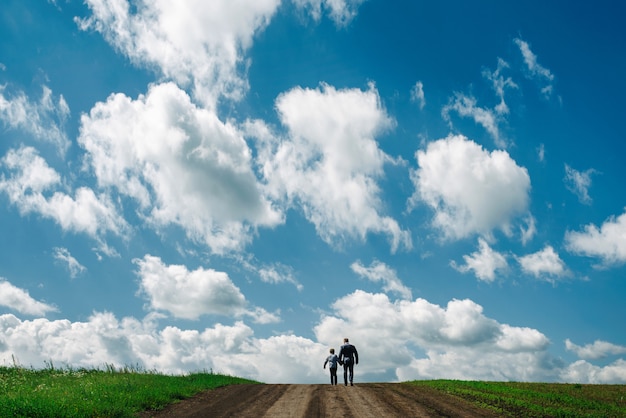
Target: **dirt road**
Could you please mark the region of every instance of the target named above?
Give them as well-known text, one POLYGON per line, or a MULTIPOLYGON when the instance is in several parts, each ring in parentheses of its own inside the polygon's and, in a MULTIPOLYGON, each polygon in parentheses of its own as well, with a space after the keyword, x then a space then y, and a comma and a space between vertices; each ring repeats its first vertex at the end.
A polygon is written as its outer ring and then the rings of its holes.
POLYGON ((279 418, 344 417, 365 418, 410 417, 492 417, 496 416, 463 400, 429 388, 397 383, 366 383, 353 386, 310 385, 300 384, 287 385, 269 384, 233 385, 204 392, 194 397, 169 406, 165 410, 157 412, 146 412, 139 417, 198 417, 279 418))

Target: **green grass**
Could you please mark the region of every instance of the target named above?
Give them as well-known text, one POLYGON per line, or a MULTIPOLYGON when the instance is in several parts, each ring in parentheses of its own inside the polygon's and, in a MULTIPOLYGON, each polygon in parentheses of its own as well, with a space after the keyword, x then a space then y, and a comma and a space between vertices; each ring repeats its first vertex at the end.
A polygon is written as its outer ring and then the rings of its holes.
POLYGON ((469 401, 480 407, 493 411, 502 416, 521 417, 626 417, 626 385, 606 385, 502 382, 460 381, 450 380, 409 381, 408 384, 428 386, 469 401))
POLYGON ((150 409, 157 410, 177 400, 190 397, 203 390, 232 384, 249 383, 259 383, 239 378, 210 373, 196 373, 183 376, 172 376, 126 368, 119 370, 107 365, 106 370, 92 369, 56 369, 51 366, 42 370, 36 370, 19 367, 0 367, 0 417, 54 418, 59 417, 134 417, 139 412, 150 409))

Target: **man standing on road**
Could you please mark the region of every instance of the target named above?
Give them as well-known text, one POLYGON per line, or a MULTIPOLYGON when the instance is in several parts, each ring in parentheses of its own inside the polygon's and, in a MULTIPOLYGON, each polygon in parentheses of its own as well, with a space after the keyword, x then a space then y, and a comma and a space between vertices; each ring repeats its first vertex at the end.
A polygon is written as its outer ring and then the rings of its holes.
POLYGON ((348 381, 348 377, 352 387, 353 385, 354 365, 358 363, 358 353, 354 345, 350 344, 348 338, 344 338, 344 343, 341 347, 339 354, 339 360, 340 364, 343 364, 344 370, 344 383, 347 387, 348 381))

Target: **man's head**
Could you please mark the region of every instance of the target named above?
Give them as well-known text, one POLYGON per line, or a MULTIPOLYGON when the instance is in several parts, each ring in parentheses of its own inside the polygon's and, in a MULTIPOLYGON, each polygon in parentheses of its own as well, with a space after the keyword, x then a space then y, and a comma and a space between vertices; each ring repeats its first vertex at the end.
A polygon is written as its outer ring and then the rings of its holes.
POLYGON ((349 339, 348 338, 344 338, 343 342, 344 340, 344 343, 348 343, 349 341, 349 339))
POLYGON ((330 348, 330 353, 333 354, 334 354, 335 351, 334 348, 330 348))

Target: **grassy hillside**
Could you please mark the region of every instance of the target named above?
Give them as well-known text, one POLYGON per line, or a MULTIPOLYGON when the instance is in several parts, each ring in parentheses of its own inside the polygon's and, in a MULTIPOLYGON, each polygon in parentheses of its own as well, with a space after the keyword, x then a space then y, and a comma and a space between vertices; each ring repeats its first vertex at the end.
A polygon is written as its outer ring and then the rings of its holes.
POLYGON ((444 380, 407 382, 410 384, 423 385, 466 399, 479 406, 497 412, 500 416, 511 417, 626 417, 626 385, 595 385, 540 383, 495 382, 462 381, 444 380))
POLYGON ((52 367, 42 370, 35 370, 18 367, 0 367, 0 417, 54 418, 59 417, 131 417, 141 411, 148 409, 159 409, 177 400, 189 397, 203 390, 232 384, 247 383, 259 383, 239 378, 210 373, 196 373, 183 376, 170 376, 152 372, 144 372, 131 369, 117 370, 111 366, 104 370, 90 369, 56 369, 52 367))

